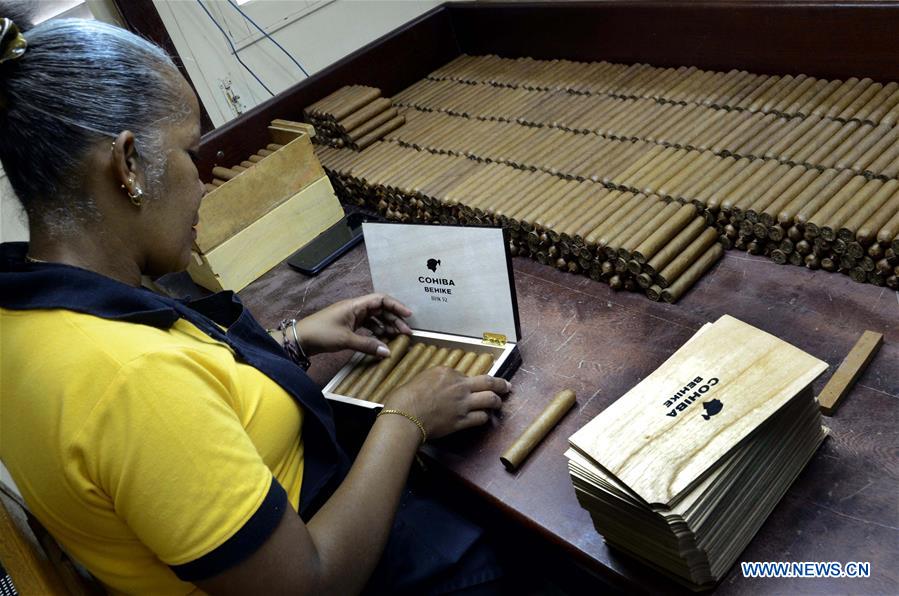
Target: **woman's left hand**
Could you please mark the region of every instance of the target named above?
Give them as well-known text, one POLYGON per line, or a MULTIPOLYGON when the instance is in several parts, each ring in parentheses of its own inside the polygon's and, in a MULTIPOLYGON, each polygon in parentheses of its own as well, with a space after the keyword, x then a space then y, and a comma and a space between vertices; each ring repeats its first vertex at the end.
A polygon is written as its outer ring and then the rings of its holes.
POLYGON ((313 314, 297 322, 296 327, 303 349, 309 356, 320 353, 349 349, 386 358, 390 354, 385 343, 377 337, 382 336, 390 337, 400 334, 411 334, 411 329, 402 319, 413 314, 406 306, 390 296, 375 293, 356 298, 340 301, 313 314), (368 328, 373 335, 362 334, 358 332, 362 328, 368 328))

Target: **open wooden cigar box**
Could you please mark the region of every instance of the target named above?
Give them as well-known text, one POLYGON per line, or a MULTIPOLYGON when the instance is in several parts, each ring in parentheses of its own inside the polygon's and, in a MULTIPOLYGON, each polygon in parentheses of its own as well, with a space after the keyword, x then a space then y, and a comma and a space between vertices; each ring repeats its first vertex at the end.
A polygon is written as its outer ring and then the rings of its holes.
POLYGON ((231 290, 238 291, 265 273, 342 218, 344 213, 331 185, 314 152, 307 130, 296 124, 293 131, 282 121, 276 121, 269 129, 275 143, 229 168, 218 166, 213 168, 214 181, 208 185, 199 210, 199 223, 188 272, 196 283, 212 291, 231 290))
POLYGON ((508 242, 501 228, 365 223, 363 229, 374 290, 393 296, 414 312, 406 321, 413 330, 411 338, 394 341, 391 357, 382 361, 357 353, 323 389, 325 397, 334 401, 374 409, 380 408, 389 393, 420 372, 435 366, 450 366, 470 376, 485 374, 510 379, 522 361, 517 344, 521 334, 508 242))

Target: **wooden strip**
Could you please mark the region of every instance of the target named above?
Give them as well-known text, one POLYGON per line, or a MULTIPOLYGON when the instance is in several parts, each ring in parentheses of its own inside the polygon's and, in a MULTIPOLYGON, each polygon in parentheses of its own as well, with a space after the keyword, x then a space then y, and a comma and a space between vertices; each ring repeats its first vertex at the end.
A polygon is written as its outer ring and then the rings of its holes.
POLYGON ((818 399, 821 411, 826 415, 832 416, 838 408, 840 403, 873 358, 883 341, 882 334, 866 330, 820 393, 818 399))

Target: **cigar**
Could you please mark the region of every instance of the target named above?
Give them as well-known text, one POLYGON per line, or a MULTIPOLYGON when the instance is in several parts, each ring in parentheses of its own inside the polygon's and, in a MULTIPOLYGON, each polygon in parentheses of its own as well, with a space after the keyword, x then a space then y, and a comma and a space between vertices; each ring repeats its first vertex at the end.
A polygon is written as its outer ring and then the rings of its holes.
POLYGON ((691 204, 683 205, 632 252, 633 259, 641 265, 645 263, 667 244, 696 217, 696 207, 691 204))
POLYGON ((351 397, 356 397, 361 389, 366 385, 374 373, 377 366, 380 362, 380 360, 373 360, 364 366, 360 375, 346 387, 342 390, 342 394, 351 397))
POLYGON ((240 171, 235 171, 231 169, 218 166, 214 166, 212 172, 214 176, 222 180, 227 181, 231 180, 241 173, 240 171))
POLYGON ((724 250, 720 244, 714 243, 685 271, 676 280, 672 285, 662 290, 662 299, 668 303, 673 303, 679 299, 683 294, 687 290, 723 255, 724 250))
POLYGON ((444 359, 440 364, 440 366, 451 368, 455 367, 460 361, 465 353, 462 349, 456 348, 449 351, 444 358, 444 359))
MULTIPOLYGON (((840 185, 839 191, 834 193, 828 192, 821 194, 827 199, 816 210, 803 221, 805 211, 801 211, 797 217, 798 223, 804 223, 806 234, 813 238, 823 231, 824 227, 830 223, 829 219, 839 210, 848 199, 856 194, 868 180, 862 176, 855 176, 844 185, 840 185)), ((835 234, 831 237, 824 236, 826 240, 834 240, 835 234)), ((836 222, 837 226, 843 222, 836 222)))
POLYGON ((361 138, 355 143, 360 150, 363 150, 387 134, 397 129, 405 123, 405 117, 401 115, 395 117, 361 138))
POLYGON ((643 267, 644 272, 652 276, 666 267, 674 258, 680 254, 707 228, 703 217, 694 217, 685 228, 682 229, 673 239, 657 251, 643 267))
POLYGON ((398 113, 396 108, 391 108, 381 113, 351 130, 347 131, 347 135, 351 141, 355 142, 366 135, 397 116, 398 113))
MULTIPOLYGON (((707 228, 678 256, 671 261, 662 271, 657 274, 656 279, 659 286, 665 289, 672 285, 682 275, 701 259, 711 246, 717 242, 718 234, 714 228, 707 228)), ((695 279, 682 289, 687 289, 695 280, 695 279)))
POLYGON ((487 373, 493 365, 494 359, 492 355, 488 353, 483 353, 478 355, 465 374, 469 377, 479 376, 487 373))
POLYGON ((899 191, 896 191, 861 225, 856 233, 856 239, 858 243, 866 246, 874 241, 883 227, 889 222, 891 217, 899 211, 899 191))
POLYGON ((368 399, 396 365, 398 364, 405 354, 410 344, 410 337, 406 335, 400 335, 389 342, 388 347, 391 355, 376 364, 371 375, 355 396, 360 399, 368 399))
MULTIPOLYGON (((842 205, 834 214, 829 217, 820 229, 820 235, 826 240, 831 241, 836 240, 838 232, 842 229, 843 224, 865 207, 871 197, 883 186, 883 182, 879 180, 869 180, 858 191, 851 194, 848 198, 844 200, 842 205)), ((806 231, 809 232, 810 222, 806 227, 806 231)), ((833 200, 837 202, 837 197, 833 200)))
POLYGON ((564 390, 555 396, 541 413, 523 432, 504 453, 500 456, 500 460, 507 470, 512 471, 518 468, 540 442, 558 423, 561 419, 574 405, 576 401, 576 396, 573 390, 564 390))
POLYGON ((334 121, 340 121, 352 114, 353 114, 380 97, 381 92, 378 88, 368 87, 362 92, 356 95, 354 99, 345 103, 337 109, 328 114, 334 121))
POLYGON ((466 374, 467 372, 478 357, 478 354, 474 352, 466 352, 461 358, 454 368, 454 370, 463 374, 466 374))
POLYGON ((368 356, 368 355, 359 360, 350 372, 342 380, 332 392, 339 394, 344 394, 347 389, 354 384, 370 365, 377 360, 372 356, 368 356))
POLYGON ((385 397, 394 387, 398 386, 399 380, 405 376, 408 372, 422 356, 426 349, 425 343, 416 343, 410 347, 406 353, 402 358, 378 386, 371 395, 369 399, 376 403, 383 403, 385 397))

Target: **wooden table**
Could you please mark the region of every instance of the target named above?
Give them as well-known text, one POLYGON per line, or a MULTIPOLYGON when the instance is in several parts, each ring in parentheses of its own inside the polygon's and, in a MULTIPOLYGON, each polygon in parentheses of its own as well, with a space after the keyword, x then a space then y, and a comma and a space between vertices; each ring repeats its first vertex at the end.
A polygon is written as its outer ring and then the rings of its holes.
MULTIPOLYGON (((899 594, 899 330, 899 292, 855 283, 845 276, 776 265, 769 260, 732 251, 676 305, 656 304, 637 294, 612 292, 608 286, 523 259, 513 260, 523 336, 520 343, 523 364, 513 379, 514 392, 490 427, 429 448, 437 465, 483 500, 553 544, 589 570, 630 591, 657 592, 679 591, 678 585, 624 555, 609 549, 575 498, 564 456, 567 438, 663 362, 704 323, 727 313, 772 333, 828 362, 831 367, 815 384, 817 394, 865 328, 884 333, 884 346, 833 417, 824 419, 833 432, 740 557, 740 561, 870 561, 870 579, 745 579, 737 563, 716 589, 720 594, 779 593, 899 594), (577 391, 578 404, 515 474, 507 473, 498 460, 501 452, 555 393, 565 387, 577 391)), ((240 293, 262 323, 271 326, 286 317, 306 315, 334 301, 372 290, 364 247, 358 247, 315 278, 306 278, 282 264, 240 293)), ((348 358, 348 352, 315 358, 311 375, 323 384, 348 358)))

